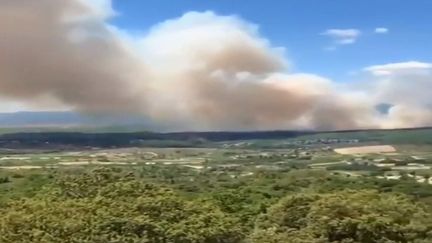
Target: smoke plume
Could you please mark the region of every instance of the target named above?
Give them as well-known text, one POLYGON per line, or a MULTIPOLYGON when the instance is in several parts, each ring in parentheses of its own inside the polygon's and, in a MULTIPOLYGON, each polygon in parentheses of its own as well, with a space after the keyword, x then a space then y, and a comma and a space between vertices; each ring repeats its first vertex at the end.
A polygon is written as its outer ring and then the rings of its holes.
POLYGON ((146 79, 145 68, 141 63, 140 59, 134 56, 125 42, 113 33, 105 23, 105 16, 90 6, 76 0, 40 0, 36 1, 14 0, 3 0, 0 4, 0 48, 2 52, 0 56, 0 88, 2 96, 30 102, 47 99, 54 100, 72 108, 93 112, 94 111, 122 110, 133 111, 146 104, 142 101, 144 87, 137 94, 132 87, 137 84, 145 84, 146 79))
POLYGON ((432 87, 430 65, 414 62, 365 68, 365 72, 370 73, 370 84, 367 89, 344 88, 332 81, 312 74, 292 73, 283 48, 272 46, 269 41, 259 35, 257 26, 248 23, 235 16, 220 16, 210 12, 190 12, 176 19, 168 20, 152 27, 144 36, 132 35, 109 24, 109 19, 115 14, 108 0, 40 0, 36 1, 14 0, 1 0, 0 5, 0 98, 15 101, 24 102, 30 107, 66 108, 88 113, 141 114, 155 122, 169 122, 177 129, 199 130, 288 129, 343 129, 432 125, 431 100, 427 91, 432 87), (376 106, 382 103, 392 104, 390 110, 384 114, 376 110, 376 106), (419 95, 413 95, 418 88, 425 90, 419 95), (409 78, 411 84, 403 83, 409 78))

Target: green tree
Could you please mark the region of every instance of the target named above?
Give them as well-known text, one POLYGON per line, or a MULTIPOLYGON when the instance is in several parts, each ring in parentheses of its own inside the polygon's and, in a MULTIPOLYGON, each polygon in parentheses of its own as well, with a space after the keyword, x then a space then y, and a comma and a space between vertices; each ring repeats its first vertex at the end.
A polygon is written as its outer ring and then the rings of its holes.
POLYGON ((176 242, 193 243, 224 243, 239 242, 244 236, 236 220, 223 212, 216 206, 210 203, 188 201, 178 196, 171 190, 164 187, 144 183, 135 179, 129 174, 123 175, 119 172, 114 172, 109 169, 100 169, 77 176, 70 176, 60 179, 55 185, 45 188, 43 192, 34 197, 30 198, 12 201, 0 209, 0 242, 37 242, 116 243, 131 242, 172 243, 176 242))
POLYGON ((414 203, 407 197, 394 194, 386 194, 373 191, 345 191, 326 194, 298 194, 284 198, 278 203, 270 208, 269 212, 261 217, 257 222, 256 228, 251 238, 251 242, 304 242, 314 243, 337 242, 344 243, 348 242, 357 243, 418 242, 432 242, 432 213, 423 205, 414 203))

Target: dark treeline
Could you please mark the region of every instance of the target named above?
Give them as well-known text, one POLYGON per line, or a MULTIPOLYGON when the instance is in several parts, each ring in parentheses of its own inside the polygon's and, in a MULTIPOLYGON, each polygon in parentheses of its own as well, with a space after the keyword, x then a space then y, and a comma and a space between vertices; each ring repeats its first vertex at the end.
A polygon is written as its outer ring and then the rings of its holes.
POLYGON ((114 146, 121 147, 125 147, 142 143, 146 143, 146 141, 159 141, 156 146, 161 146, 163 141, 167 142, 167 145, 176 147, 201 146, 207 142, 231 141, 236 140, 267 139, 280 139, 296 137, 302 135, 308 134, 308 132, 294 131, 265 131, 263 132, 192 132, 170 133, 136 132, 138 133, 90 133, 68 132, 51 132, 29 133, 19 133, 5 134, 0 136, 0 143, 3 147, 24 146, 38 146, 51 144, 52 145, 69 145, 78 146, 109 147, 114 146), (176 140, 178 143, 171 143, 176 140))
POLYGON ((183 132, 167 133, 145 132, 132 132, 128 133, 122 132, 87 133, 81 132, 39 132, 9 133, 0 135, 0 146, 5 148, 12 147, 16 147, 20 148, 25 147, 60 146, 65 145, 81 147, 91 146, 92 147, 124 147, 140 145, 162 147, 200 147, 211 146, 212 143, 225 141, 271 139, 288 139, 292 138, 307 139, 326 139, 330 138, 351 139, 359 139, 363 142, 374 142, 393 143, 398 144, 403 143, 426 144, 432 144, 432 129, 424 128, 416 129, 378 130, 343 131, 333 132, 299 131, 259 131, 237 132, 183 132))

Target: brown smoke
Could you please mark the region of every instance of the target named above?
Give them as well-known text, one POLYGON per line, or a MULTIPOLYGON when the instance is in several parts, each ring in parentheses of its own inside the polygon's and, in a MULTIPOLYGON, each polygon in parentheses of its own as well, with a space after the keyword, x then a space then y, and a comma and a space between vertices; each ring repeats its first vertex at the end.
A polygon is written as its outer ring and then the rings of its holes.
POLYGON ((314 75, 300 74, 283 74, 286 64, 280 49, 272 48, 266 41, 257 35, 255 27, 243 22, 237 18, 216 16, 210 12, 203 13, 189 13, 174 21, 168 21, 157 26, 143 42, 150 57, 155 49, 158 57, 153 59, 166 64, 161 72, 165 77, 163 91, 158 93, 159 97, 169 89, 165 87, 176 87, 175 92, 169 93, 173 103, 182 105, 177 109, 157 109, 155 110, 167 110, 175 115, 170 119, 177 119, 186 113, 192 125, 204 129, 264 129, 287 128, 312 128, 329 129, 348 128, 363 126, 369 115, 367 108, 363 108, 360 101, 356 103, 348 100, 342 105, 342 97, 334 90, 332 82, 314 75), (362 110, 362 114, 355 113, 362 110), (157 50, 163 50, 162 54, 157 50))
POLYGON ((141 98, 131 90, 131 83, 136 82, 132 77, 140 72, 140 79, 145 77, 139 69, 143 67, 129 52, 120 39, 113 34, 106 26, 101 18, 97 17, 91 8, 78 1, 66 0, 40 0, 36 1, 16 0, 3 0, 0 4, 0 88, 2 96, 33 102, 46 96, 55 98, 66 105, 80 110, 93 111, 136 110, 142 103, 138 102, 141 98))
MULTIPOLYGON (((273 48, 267 40, 260 37, 256 27, 234 16, 219 16, 211 12, 190 12, 177 19, 166 21, 155 26, 144 36, 133 36, 108 24, 109 10, 90 4, 91 0, 1 0, 0 5, 0 96, 38 106, 50 103, 85 112, 98 113, 120 113, 141 114, 157 122, 170 121, 177 124, 175 128, 196 130, 203 129, 290 129, 294 128, 345 129, 417 124, 408 122, 421 114, 421 110, 400 116, 401 111, 407 110, 404 102, 399 102, 404 108, 395 108, 387 115, 378 115, 373 106, 384 101, 390 88, 380 82, 373 86, 378 90, 354 92, 349 90, 341 91, 332 81, 310 74, 288 73, 289 65, 285 58, 283 48, 273 48), (373 98, 360 94, 364 92, 372 93, 373 98)), ((428 114, 420 124, 428 123, 432 118, 428 114)), ((410 102, 416 106, 421 104, 410 102)))

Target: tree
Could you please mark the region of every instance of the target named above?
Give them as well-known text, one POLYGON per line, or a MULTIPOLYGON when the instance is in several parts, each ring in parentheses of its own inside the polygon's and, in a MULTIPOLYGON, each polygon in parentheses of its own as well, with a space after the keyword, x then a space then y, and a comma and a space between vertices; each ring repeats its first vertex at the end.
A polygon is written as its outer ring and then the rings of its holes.
POLYGON ((429 184, 429 180, 431 177, 431 175, 429 174, 425 174, 427 175, 424 175, 426 185, 427 184, 429 184))
POLYGON ((408 197, 394 194, 381 194, 376 191, 344 191, 327 194, 299 194, 286 197, 270 208, 267 214, 262 216, 257 222, 256 229, 251 238, 251 242, 309 242, 314 243, 323 242, 350 242, 354 243, 397 242, 432 242, 432 215, 424 205, 413 203, 408 197))
POLYGON ((123 176, 108 169, 99 169, 82 175, 63 178, 54 185, 46 188, 44 192, 34 197, 10 202, 0 209, 0 242, 56 242, 113 243, 134 242, 171 243, 177 242, 192 243, 230 243, 239 242, 244 236, 241 229, 238 225, 237 220, 224 213, 217 207, 210 203, 187 201, 177 195, 171 190, 160 186, 144 183, 128 176, 123 176))
POLYGON ((9 177, 5 176, 7 177, 1 177, 0 180, 0 184, 9 183, 10 181, 9 177))

